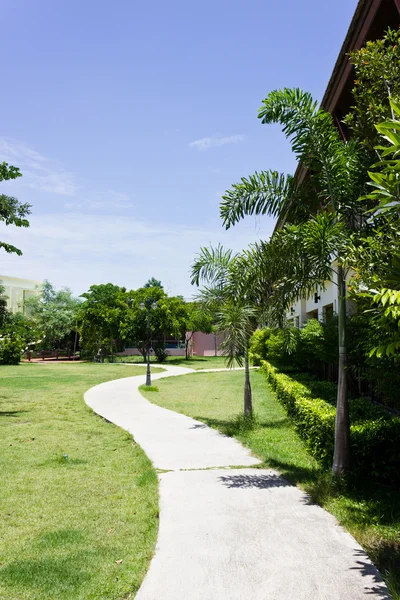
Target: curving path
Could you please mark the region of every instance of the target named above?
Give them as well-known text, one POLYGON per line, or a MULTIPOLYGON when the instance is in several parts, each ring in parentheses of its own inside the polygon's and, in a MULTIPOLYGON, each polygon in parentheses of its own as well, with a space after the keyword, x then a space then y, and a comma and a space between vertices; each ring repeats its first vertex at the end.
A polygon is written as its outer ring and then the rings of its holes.
MULTIPOLYGON (((145 382, 145 375, 103 383, 86 392, 85 401, 95 412, 132 433, 157 469, 168 471, 160 474, 160 526, 156 554, 135 600, 332 600, 391 599, 378 572, 356 541, 338 525, 333 516, 310 502, 306 494, 290 484, 275 471, 248 467, 260 462, 236 441, 221 435, 200 422, 149 403, 137 389, 145 382)), ((153 379, 190 373, 201 373, 183 367, 165 366, 165 372, 153 375, 153 379)))

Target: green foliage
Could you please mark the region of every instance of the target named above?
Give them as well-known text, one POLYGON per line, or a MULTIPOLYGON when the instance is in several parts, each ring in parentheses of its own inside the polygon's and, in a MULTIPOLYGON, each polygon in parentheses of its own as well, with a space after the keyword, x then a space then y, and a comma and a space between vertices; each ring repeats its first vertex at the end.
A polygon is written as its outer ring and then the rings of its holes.
POLYGON ((262 329, 258 329, 255 331, 250 339, 249 356, 251 361, 254 366, 261 366, 261 361, 267 359, 267 348, 266 344, 271 334, 271 328, 264 328, 262 329))
POLYGON ((89 288, 81 297, 85 299, 79 308, 77 318, 80 325, 81 341, 82 346, 94 355, 97 353, 101 358, 107 354, 113 354, 116 350, 123 349, 119 341, 122 336, 121 331, 121 323, 124 322, 128 309, 126 298, 126 289, 109 283, 108 284, 94 285, 89 288))
MULTIPOLYGON (((400 418, 392 416, 379 407, 364 399, 350 400, 351 442, 353 461, 352 473, 357 478, 371 477, 384 481, 400 481, 400 418)), ((288 414, 293 420, 298 432, 315 458, 326 466, 332 461, 335 420, 335 407, 325 398, 333 384, 325 384, 325 392, 322 387, 313 389, 312 382, 300 381, 280 372, 268 362, 264 362, 262 369, 288 414), (324 398, 318 398, 315 393, 323 391, 324 398)))
POLYGON ((165 342, 161 341, 157 341, 152 345, 157 361, 158 362, 162 363, 166 361, 169 355, 165 342))
POLYGON ((0 339, 0 365, 15 365, 19 364, 21 357, 22 352, 24 348, 24 341, 17 337, 4 337, 0 339))
POLYGON ((221 306, 217 315, 216 326, 217 330, 224 333, 224 337, 220 345, 220 348, 224 356, 227 356, 227 366, 232 367, 236 361, 239 366, 243 366, 245 358, 247 357, 248 351, 249 340, 254 330, 254 324, 256 317, 256 310, 251 306, 240 304, 232 301, 228 301, 221 306))
POLYGON ((125 319, 121 323, 121 334, 126 343, 137 347, 144 358, 147 352, 148 318, 150 318, 150 335, 153 348, 159 361, 164 361, 168 355, 165 349, 165 340, 169 335, 180 339, 184 336, 187 314, 186 305, 183 299, 179 297, 169 297, 162 288, 156 286, 127 292, 127 302, 128 308, 125 319))
POLYGON ((8 312, 7 305, 7 297, 5 294, 5 289, 0 280, 0 330, 1 332, 4 325, 4 324, 8 317, 10 313, 8 312))
POLYGON ((381 40, 368 41, 364 47, 349 54, 355 69, 355 79, 352 94, 354 103, 344 121, 352 130, 354 135, 368 145, 372 149, 378 142, 378 137, 374 124, 387 120, 391 115, 389 97, 400 97, 400 31, 389 29, 381 40))
POLYGON ((288 327, 273 329, 268 328, 255 333, 251 341, 250 349, 257 361, 268 360, 285 368, 290 366, 295 370, 307 371, 317 373, 323 364, 335 364, 337 360, 337 347, 338 343, 337 318, 333 318, 326 323, 322 323, 315 319, 308 320, 301 329, 294 327, 288 327))
MULTIPOLYGON (((3 221, 7 225, 11 224, 17 227, 29 227, 29 222, 25 217, 30 214, 31 207, 28 203, 22 204, 16 198, 2 194, 0 194, 0 221, 3 221)), ((4 162, 0 164, 0 182, 3 181, 15 179, 22 175, 17 167, 11 166, 4 162)), ((0 248, 2 248, 8 253, 15 253, 18 255, 22 255, 21 250, 10 244, 0 241, 0 248)))
POLYGON ((25 307, 30 320, 33 322, 38 335, 40 336, 43 348, 58 348, 76 327, 77 313, 80 301, 72 296, 72 292, 67 288, 63 288, 57 291, 50 282, 45 281, 38 296, 33 296, 25 301, 25 307))
POLYGON ((147 281, 143 287, 146 288, 156 287, 163 288, 163 286, 160 280, 158 280, 153 277, 147 281))
POLYGON ((139 386, 139 389, 145 392, 159 392, 159 388, 156 386, 152 385, 148 386, 146 385, 143 385, 139 386))

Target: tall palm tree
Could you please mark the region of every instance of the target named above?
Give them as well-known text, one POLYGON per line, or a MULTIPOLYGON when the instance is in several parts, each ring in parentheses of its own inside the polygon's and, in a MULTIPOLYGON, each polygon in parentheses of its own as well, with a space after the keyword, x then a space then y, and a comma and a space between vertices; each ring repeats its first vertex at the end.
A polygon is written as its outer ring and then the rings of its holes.
POLYGON ((222 198, 220 215, 227 230, 246 215, 267 214, 278 218, 278 223, 288 223, 278 235, 273 236, 273 244, 269 250, 282 265, 278 287, 286 293, 287 305, 295 297, 311 292, 312 287, 323 286, 326 280, 332 280, 338 287, 339 357, 339 374, 335 434, 335 447, 332 471, 336 475, 341 475, 348 470, 350 463, 350 432, 346 370, 347 355, 346 338, 346 264, 344 250, 344 239, 363 225, 364 207, 358 200, 364 189, 367 176, 368 157, 356 141, 345 142, 341 139, 330 114, 318 108, 311 95, 300 90, 284 88, 270 93, 265 99, 258 115, 263 124, 279 123, 290 142, 300 166, 296 177, 271 171, 258 172, 232 186, 222 198), (325 212, 326 216, 313 216, 325 212), (281 252, 289 249, 288 255, 281 252))

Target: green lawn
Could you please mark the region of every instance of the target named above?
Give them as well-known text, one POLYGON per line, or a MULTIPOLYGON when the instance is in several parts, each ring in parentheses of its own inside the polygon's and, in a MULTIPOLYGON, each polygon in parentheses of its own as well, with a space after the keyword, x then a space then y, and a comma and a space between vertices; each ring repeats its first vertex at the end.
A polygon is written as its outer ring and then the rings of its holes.
MULTIPOLYGON (((165 364, 186 367, 197 370, 219 368, 226 368, 226 358, 222 357, 192 357, 187 360, 183 357, 179 356, 169 356, 165 364)), ((142 356, 117 356, 114 361, 118 362, 144 364, 142 356)), ((156 357, 151 356, 151 362, 157 363, 156 357)))
POLYGON ((145 454, 127 433, 97 416, 84 404, 83 393, 92 386, 105 381, 144 373, 144 368, 93 364, 23 364, 15 367, 0 367, 0 436, 1 442, 0 465, 1 480, 0 493, 0 598, 10 600, 53 600, 125 599, 133 597, 143 578, 154 550, 158 526, 158 503, 157 476, 145 454))
POLYGON ((148 393, 142 389, 142 393, 152 402, 202 421, 228 435, 233 435, 252 450, 263 462, 263 466, 275 468, 288 479, 306 489, 313 499, 333 514, 357 539, 386 576, 395 600, 400 600, 400 491, 384 487, 353 487, 349 484, 340 486, 333 485, 329 476, 308 453, 281 405, 277 401, 263 374, 252 372, 253 399, 256 417, 252 424, 244 421, 240 416, 243 410, 243 372, 225 372, 221 373, 200 373, 156 381, 159 392, 148 393))

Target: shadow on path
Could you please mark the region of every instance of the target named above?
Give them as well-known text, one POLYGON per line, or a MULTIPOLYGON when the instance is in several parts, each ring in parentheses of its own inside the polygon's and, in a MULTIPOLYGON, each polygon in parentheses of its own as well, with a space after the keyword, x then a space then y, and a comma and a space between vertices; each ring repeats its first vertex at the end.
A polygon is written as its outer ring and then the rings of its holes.
POLYGON ((266 489, 276 487, 291 487, 291 484, 276 474, 271 473, 269 474, 245 475, 241 474, 229 475, 219 477, 219 481, 227 488, 253 488, 266 489))

